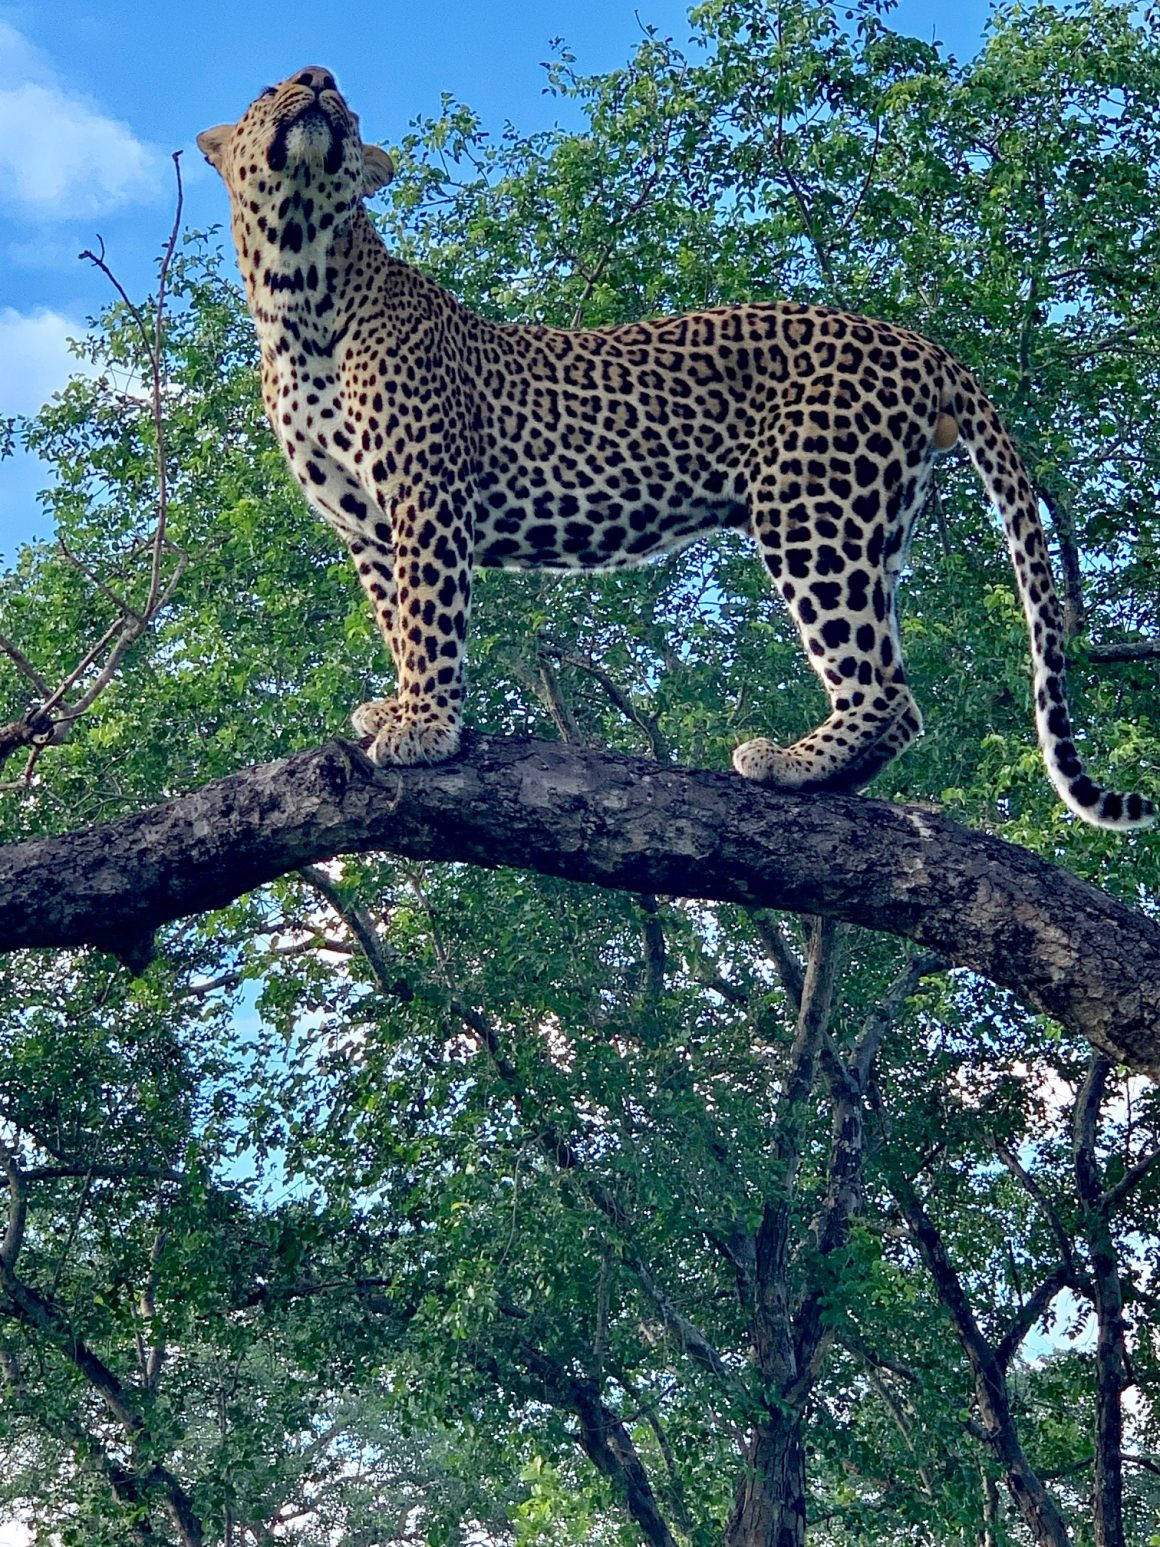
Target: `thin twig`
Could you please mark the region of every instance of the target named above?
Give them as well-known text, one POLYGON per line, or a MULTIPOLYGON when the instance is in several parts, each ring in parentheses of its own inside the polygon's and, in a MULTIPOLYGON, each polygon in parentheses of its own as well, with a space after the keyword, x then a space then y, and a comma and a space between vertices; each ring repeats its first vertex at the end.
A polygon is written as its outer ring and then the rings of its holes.
POLYGON ((71 550, 62 537, 58 535, 57 542, 58 549, 65 559, 71 564, 99 591, 106 596, 123 616, 132 618, 140 621, 141 615, 105 582, 85 565, 71 550))
POLYGON ((35 669, 15 644, 0 634, 0 647, 11 659, 22 676, 34 684, 39 695, 43 698, 52 693, 49 684, 35 669))
POLYGON ((161 557, 165 540, 168 508, 168 479, 166 445, 163 423, 162 395, 164 359, 162 345, 167 280, 180 229, 183 206, 183 189, 180 164, 181 151, 172 155, 177 191, 174 222, 159 271, 157 299, 154 318, 153 381, 153 402, 159 499, 157 524, 154 543, 150 585, 146 607, 147 615, 155 608, 160 587, 161 557))

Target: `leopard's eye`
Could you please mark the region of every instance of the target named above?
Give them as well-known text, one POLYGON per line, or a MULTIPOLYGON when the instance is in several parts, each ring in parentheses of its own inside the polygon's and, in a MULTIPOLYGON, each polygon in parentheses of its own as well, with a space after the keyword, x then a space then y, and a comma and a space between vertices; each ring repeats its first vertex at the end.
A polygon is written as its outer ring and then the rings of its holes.
POLYGON ((266 86, 260 94, 260 99, 275 95, 276 89, 271 86, 266 86))

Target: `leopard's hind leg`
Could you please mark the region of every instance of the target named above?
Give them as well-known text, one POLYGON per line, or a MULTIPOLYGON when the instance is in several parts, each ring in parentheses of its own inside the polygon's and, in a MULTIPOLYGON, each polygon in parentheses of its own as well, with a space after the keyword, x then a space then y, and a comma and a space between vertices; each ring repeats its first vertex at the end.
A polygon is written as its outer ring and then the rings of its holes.
MULTIPOLYGON (((864 786, 922 734, 922 716, 906 682, 895 606, 897 582, 905 563, 911 529, 929 487, 933 454, 932 429, 916 416, 912 431, 888 454, 873 458, 856 453, 817 457, 792 455, 801 444, 807 407, 787 412, 769 468, 751 484, 752 527, 762 556, 798 628, 809 661, 827 691, 832 711, 824 722, 787 748, 760 737, 740 745, 733 754, 734 767, 747 778, 798 790, 858 789, 864 786)), ((850 441, 849 433, 832 437, 835 447, 850 441)))

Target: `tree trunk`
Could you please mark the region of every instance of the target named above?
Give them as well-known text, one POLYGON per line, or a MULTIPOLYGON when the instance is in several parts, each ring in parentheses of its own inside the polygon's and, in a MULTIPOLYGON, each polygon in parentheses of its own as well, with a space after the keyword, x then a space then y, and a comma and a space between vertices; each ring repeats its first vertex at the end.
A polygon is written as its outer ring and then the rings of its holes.
POLYGON ((979 1536, 979 1547, 999 1547, 998 1525, 999 1515, 999 1490, 997 1482, 984 1467, 981 1473, 984 1517, 982 1530, 979 1536))
POLYGON ((737 1489, 734 1504, 721 1547, 804 1547, 806 1518, 806 1478, 802 1415, 786 1412, 773 1414, 756 1426, 751 1440, 744 1473, 737 1489))
POLYGON ((1111 1065, 1098 1054, 1090 1062, 1087 1077, 1077 1100, 1074 1122, 1074 1171, 1083 1208, 1082 1225, 1091 1260, 1091 1293, 1097 1316, 1096 1378, 1097 1382, 1093 1514, 1096 1547, 1124 1547, 1123 1498, 1123 1394, 1129 1385, 1122 1289, 1116 1250, 1096 1154, 1096 1139, 1100 1109, 1111 1065))
POLYGON ((1097 1302, 1098 1336, 1096 1357, 1097 1375, 1096 1434, 1094 1481, 1094 1526, 1096 1547, 1124 1547, 1122 1438, 1123 1430, 1122 1393, 1128 1383, 1124 1366, 1124 1329, 1118 1277, 1113 1256, 1108 1266, 1116 1284, 1113 1294, 1100 1296, 1097 1302))

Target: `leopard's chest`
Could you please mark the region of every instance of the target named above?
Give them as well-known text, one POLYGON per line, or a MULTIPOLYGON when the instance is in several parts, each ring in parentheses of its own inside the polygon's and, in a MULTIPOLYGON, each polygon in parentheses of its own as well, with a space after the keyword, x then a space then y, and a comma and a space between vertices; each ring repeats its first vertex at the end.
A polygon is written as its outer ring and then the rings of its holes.
POLYGON ((296 470, 301 451, 320 452, 345 465, 358 440, 358 415, 352 412, 339 370, 333 361, 309 358, 296 351, 263 348, 262 376, 263 398, 269 421, 296 470))
POLYGON ((340 371, 332 360, 314 358, 294 348, 293 339, 269 348, 263 340, 262 382, 265 407, 274 426, 315 433, 345 413, 344 396, 340 371))

